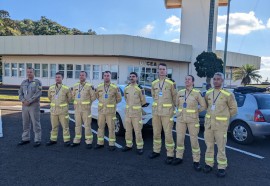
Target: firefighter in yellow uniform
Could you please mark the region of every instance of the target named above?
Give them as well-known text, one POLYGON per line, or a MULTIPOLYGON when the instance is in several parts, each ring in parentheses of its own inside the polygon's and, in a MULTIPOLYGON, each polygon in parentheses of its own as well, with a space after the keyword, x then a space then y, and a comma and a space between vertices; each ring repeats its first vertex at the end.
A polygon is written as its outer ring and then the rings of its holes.
POLYGON ((48 91, 48 97, 51 102, 50 106, 51 106, 50 110, 51 114, 51 122, 52 128, 50 137, 50 141, 45 144, 48 146, 53 145, 57 143, 58 132, 59 122, 61 123, 63 131, 63 137, 65 144, 66 147, 70 145, 70 141, 69 122, 69 113, 68 115, 69 102, 71 101, 72 97, 70 89, 66 86, 62 84, 63 77, 62 73, 58 72, 57 72, 55 76, 56 84, 55 84, 51 86, 50 87, 48 91))
POLYGON ((105 124, 106 122, 108 127, 109 133, 109 150, 114 152, 115 148, 115 143, 116 139, 115 134, 116 109, 116 105, 121 102, 122 98, 121 93, 119 89, 115 84, 111 83, 111 72, 109 71, 105 71, 103 76, 104 82, 104 83, 99 84, 96 90, 96 96, 99 102, 98 105, 98 131, 97 138, 98 136, 97 144, 95 148, 95 149, 99 149, 104 147, 104 134, 105 124))
POLYGON ((207 112, 205 118, 205 130, 204 135, 207 148, 205 155, 205 162, 206 164, 204 168, 204 172, 208 173, 211 171, 214 164, 214 146, 216 142, 218 149, 217 158, 218 166, 217 177, 223 177, 226 175, 227 159, 226 155, 225 148, 227 141, 227 132, 229 124, 230 118, 234 116, 237 112, 237 104, 235 99, 234 94, 226 90, 222 89, 222 85, 224 81, 224 75, 219 72, 214 75, 213 79, 214 89, 209 89, 206 93, 205 99, 207 104, 207 112))
POLYGON ((91 107, 92 103, 96 98, 95 91, 94 87, 90 84, 86 82, 87 74, 85 71, 81 71, 80 74, 80 82, 76 83, 73 88, 72 94, 74 102, 75 116, 75 124, 76 122, 75 131, 75 137, 72 144, 71 143, 71 147, 75 147, 79 145, 80 145, 82 134, 82 123, 84 123, 85 131, 85 138, 86 148, 91 150, 92 146, 93 136, 91 126, 92 119, 91 112, 91 107))
POLYGON ((194 83, 194 78, 192 75, 188 75, 185 79, 186 88, 179 91, 177 95, 176 101, 176 105, 178 109, 176 126, 177 136, 176 157, 173 162, 173 165, 176 165, 182 163, 184 150, 185 149, 184 142, 187 128, 189 132, 193 158, 193 166, 195 170, 199 171, 201 170, 200 159, 200 148, 198 140, 198 134, 200 129, 199 118, 199 112, 200 112, 206 109, 206 104, 204 99, 202 96, 200 91, 194 88, 193 89, 194 83))
POLYGON ((144 91, 136 82, 137 82, 137 78, 138 76, 136 72, 131 72, 130 75, 130 84, 126 87, 124 91, 124 96, 126 101, 126 105, 125 126, 126 131, 125 135, 126 145, 123 149, 122 151, 125 152, 131 150, 133 145, 133 128, 135 132, 136 143, 137 147, 137 154, 141 155, 142 153, 143 155, 143 144, 144 144, 142 136, 142 107, 147 105, 146 102, 145 98, 144 91))
POLYGON ((152 113, 153 117, 152 116, 153 136, 153 152, 149 156, 150 160, 157 157, 161 155, 160 154, 162 144, 161 133, 163 128, 165 135, 165 143, 167 151, 167 157, 164 163, 171 164, 174 156, 174 149, 175 145, 172 134, 172 130, 174 123, 173 117, 175 112, 176 94, 177 94, 174 82, 167 78, 166 79, 167 72, 167 68, 166 64, 162 63, 158 66, 159 72, 159 79, 152 82, 152 87, 151 91, 153 99, 152 109, 152 113))

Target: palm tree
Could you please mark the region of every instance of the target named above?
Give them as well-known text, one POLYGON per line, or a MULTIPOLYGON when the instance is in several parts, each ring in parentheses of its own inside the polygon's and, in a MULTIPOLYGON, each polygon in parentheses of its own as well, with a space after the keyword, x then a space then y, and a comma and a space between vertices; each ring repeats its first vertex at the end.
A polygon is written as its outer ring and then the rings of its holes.
POLYGON ((263 76, 259 75, 259 71, 258 70, 254 65, 247 64, 237 69, 233 72, 233 77, 234 81, 241 80, 241 84, 243 84, 245 86, 251 83, 251 80, 258 82, 260 82, 260 80, 262 77, 263 76))

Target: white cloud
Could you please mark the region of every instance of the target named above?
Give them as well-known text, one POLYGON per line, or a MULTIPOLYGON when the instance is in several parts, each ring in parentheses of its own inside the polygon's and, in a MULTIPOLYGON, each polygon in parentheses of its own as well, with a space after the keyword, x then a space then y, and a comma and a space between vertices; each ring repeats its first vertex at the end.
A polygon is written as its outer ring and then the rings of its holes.
POLYGON ((171 16, 165 20, 166 24, 169 26, 168 30, 165 31, 165 33, 176 32, 180 32, 180 28, 181 22, 180 18, 174 15, 171 16))
POLYGON ((270 57, 262 57, 261 60, 261 69, 259 70, 260 74, 261 76, 262 74, 262 78, 261 81, 264 81, 268 78, 270 81, 270 57))
POLYGON ((216 38, 216 42, 219 43, 221 43, 223 40, 223 38, 218 36, 216 38))
POLYGON ((267 24, 267 28, 270 28, 270 19, 269 17, 267 24))
POLYGON ((180 43, 180 39, 178 38, 174 38, 176 39, 172 39, 171 42, 180 43))
MULTIPOLYGON (((230 26, 229 33, 231 34, 246 35, 252 32, 252 31, 261 30, 265 29, 266 27, 263 22, 256 17, 254 12, 252 11, 248 13, 231 13, 230 16, 230 26)), ((227 16, 225 15, 222 15, 218 16, 218 24, 217 31, 220 33, 225 33, 226 29, 226 24, 227 16)))
POLYGON ((142 28, 139 32, 139 35, 145 37, 150 35, 154 29, 154 25, 152 24, 147 24, 146 26, 142 28))
POLYGON ((99 27, 99 29, 103 31, 107 31, 107 29, 103 27, 99 27))

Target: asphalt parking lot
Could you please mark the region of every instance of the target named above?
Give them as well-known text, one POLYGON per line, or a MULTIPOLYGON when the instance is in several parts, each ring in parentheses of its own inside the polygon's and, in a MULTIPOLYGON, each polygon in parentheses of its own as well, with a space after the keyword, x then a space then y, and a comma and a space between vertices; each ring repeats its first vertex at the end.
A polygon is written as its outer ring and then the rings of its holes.
MULTIPOLYGON (((61 129, 59 132, 58 145, 48 147, 44 144, 49 140, 50 124, 50 117, 49 113, 45 113, 41 114, 42 132, 42 146, 33 149, 33 143, 17 148, 17 144, 21 139, 22 126, 21 121, 21 112, 18 110, 1 110, 1 118, 3 130, 3 136, 0 140, 0 185, 121 185, 225 185, 270 185, 270 180, 269 176, 270 168, 270 138, 257 138, 255 142, 248 146, 239 145, 228 139, 228 144, 227 153, 229 165, 226 178, 217 178, 215 174, 216 172, 216 166, 213 172, 206 174, 202 172, 194 172, 192 165, 192 160, 189 137, 186 138, 186 150, 183 164, 177 166, 167 165, 163 162, 166 156, 164 145, 161 156, 153 160, 148 159, 148 155, 152 150, 152 128, 147 128, 143 129, 143 136, 145 144, 145 151, 142 156, 136 155, 135 150, 128 152, 122 153, 120 148, 125 145, 124 137, 117 137, 117 143, 119 148, 113 152, 109 152, 106 148, 98 150, 90 149, 86 149, 83 142, 80 147, 72 148, 63 146, 61 129)), ((202 165, 204 159, 205 145, 203 139, 203 130, 199 133, 202 156, 202 165)), ((74 122, 71 120, 75 117, 71 115, 70 126, 71 136, 74 137, 74 122)), ((96 131, 97 127, 95 119, 92 125, 93 130, 96 131)), ((96 135, 94 135, 94 145, 96 142, 96 135)))

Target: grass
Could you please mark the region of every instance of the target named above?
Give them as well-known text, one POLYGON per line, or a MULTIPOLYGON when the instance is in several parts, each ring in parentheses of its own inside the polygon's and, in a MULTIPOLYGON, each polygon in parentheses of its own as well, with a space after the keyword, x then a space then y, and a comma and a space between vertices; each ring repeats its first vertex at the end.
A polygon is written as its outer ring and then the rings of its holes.
MULTIPOLYGON (((5 101, 18 101, 19 100, 19 96, 4 95, 0 95, 0 100, 5 101)), ((41 96, 40 101, 44 103, 49 103, 50 102, 48 98, 46 97, 42 97, 41 96)))

